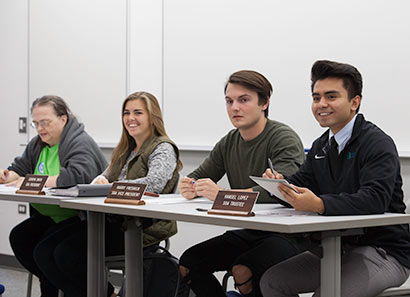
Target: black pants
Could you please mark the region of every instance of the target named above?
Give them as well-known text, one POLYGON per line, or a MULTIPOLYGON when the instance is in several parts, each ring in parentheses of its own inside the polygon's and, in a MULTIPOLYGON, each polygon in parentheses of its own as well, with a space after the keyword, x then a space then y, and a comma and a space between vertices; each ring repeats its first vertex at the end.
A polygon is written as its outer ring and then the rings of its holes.
POLYGON ((36 256, 39 251, 38 248, 40 244, 50 236, 62 229, 70 227, 78 221, 77 217, 71 218, 59 223, 55 223, 50 217, 44 216, 35 211, 32 216, 13 228, 10 234, 10 244, 15 255, 19 262, 29 271, 38 277, 40 281, 41 297, 58 297, 58 290, 46 277, 38 265, 36 260, 36 256))
MULTIPOLYGON (((49 236, 39 244, 35 258, 39 267, 47 279, 57 288, 63 291, 66 297, 87 297, 87 221, 82 221, 78 220, 77 223, 63 228, 49 236)), ((114 221, 106 219, 105 224, 105 255, 108 256, 120 255, 124 254, 124 233, 122 229, 122 218, 114 221)), ((109 283, 107 292, 107 296, 111 296, 114 290, 113 286, 109 283)))
MULTIPOLYGON (((36 213, 31 217, 14 228, 11 233, 10 240, 13 250, 17 258, 24 267, 40 278, 41 297, 58 297, 58 289, 62 290, 67 297, 87 297, 87 221, 81 221, 78 217, 74 217, 57 224, 48 217, 36 213)), ((124 233, 121 228, 122 220, 117 220, 113 222, 106 220, 106 256, 119 255, 124 254, 124 233)), ((108 287, 107 297, 111 295, 114 289, 110 284, 108 287)))
POLYGON ((198 297, 226 297, 221 285, 213 274, 214 272, 230 270, 235 265, 240 264, 246 266, 251 270, 253 275, 252 280, 253 292, 248 296, 262 296, 260 291, 259 284, 260 279, 265 271, 270 267, 303 251, 304 249, 303 239, 291 238, 280 234, 262 231, 244 230, 229 231, 220 236, 207 240, 192 247, 185 251, 181 257, 179 264, 189 269, 189 273, 186 278, 191 288, 198 297))

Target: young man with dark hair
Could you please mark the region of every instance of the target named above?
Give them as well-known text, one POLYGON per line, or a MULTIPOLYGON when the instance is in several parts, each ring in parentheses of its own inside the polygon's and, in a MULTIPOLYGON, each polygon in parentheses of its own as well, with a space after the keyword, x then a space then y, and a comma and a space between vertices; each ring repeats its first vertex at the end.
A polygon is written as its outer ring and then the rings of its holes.
MULTIPOLYGON (((403 200, 402 183, 398 154, 393 140, 375 125, 365 120, 362 114, 357 113, 361 101, 362 79, 358 70, 353 66, 330 61, 317 61, 312 68, 312 111, 319 125, 330 128, 313 143, 306 160, 297 173, 285 178, 294 185, 299 194, 283 186, 279 186, 279 190, 296 210, 314 212, 324 215, 354 215, 377 214, 385 212, 404 213, 405 207, 403 200)), ((376 296, 386 288, 401 285, 410 275, 410 240, 408 224, 367 228, 363 235, 342 238, 341 282, 341 297, 369 297, 376 296)), ((263 296, 296 296, 300 293, 315 291, 314 296, 320 296, 320 258, 308 250, 270 268, 262 277, 261 286, 263 296)), ((273 178, 284 178, 281 174, 273 174, 268 168, 263 176, 273 178)))
MULTIPOLYGON (((185 198, 190 199, 200 196, 206 197, 211 200, 215 199, 220 188, 216 183, 226 174, 231 188, 249 191, 260 191, 258 202, 273 202, 268 193, 250 179, 250 175, 260 176, 268 166, 268 157, 272 160, 273 164, 288 174, 294 173, 304 161, 304 152, 302 144, 298 136, 290 127, 267 118, 269 102, 272 91, 272 87, 268 80, 261 74, 253 71, 238 71, 230 76, 225 87, 225 96, 227 112, 232 123, 236 129, 232 130, 216 144, 206 160, 186 178, 182 178, 178 186, 181 193, 185 198)), ((198 297, 221 297, 226 295, 213 273, 217 271, 232 270, 236 286, 246 296, 261 296, 259 289, 259 280, 265 270, 270 266, 301 252, 297 241, 269 232, 249 230, 234 230, 196 245, 185 251, 180 260, 180 269, 183 276, 188 280, 189 284, 198 297)))

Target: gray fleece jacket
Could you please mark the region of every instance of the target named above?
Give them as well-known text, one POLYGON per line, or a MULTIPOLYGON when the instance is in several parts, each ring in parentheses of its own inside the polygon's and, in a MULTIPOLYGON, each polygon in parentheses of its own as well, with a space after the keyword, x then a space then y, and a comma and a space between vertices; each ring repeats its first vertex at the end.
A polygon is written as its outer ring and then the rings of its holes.
MULTIPOLYGON (((83 183, 89 183, 107 167, 107 163, 100 149, 93 139, 85 132, 83 124, 78 122, 78 120, 74 117, 71 116, 65 127, 59 143, 59 149, 58 153, 60 162, 60 173, 57 179, 57 186, 65 186, 83 183)), ((34 173, 37 162, 42 149, 47 144, 43 143, 38 135, 29 142, 25 150, 21 156, 15 158, 14 162, 10 165, 8 169, 14 171, 21 176, 34 173)), ((62 209, 58 207, 52 211, 48 206, 46 211, 41 211, 36 207, 43 215, 48 215, 56 221, 60 221, 65 218, 60 216, 63 214, 62 209)))

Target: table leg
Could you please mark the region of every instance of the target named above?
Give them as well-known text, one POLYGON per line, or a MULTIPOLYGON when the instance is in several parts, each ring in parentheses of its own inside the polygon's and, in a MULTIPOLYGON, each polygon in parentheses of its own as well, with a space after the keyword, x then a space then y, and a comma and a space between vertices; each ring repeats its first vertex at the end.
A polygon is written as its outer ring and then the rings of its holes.
POLYGON ((323 250, 323 256, 321 260, 321 281, 320 285, 321 291, 321 296, 325 296, 340 297, 341 295, 340 291, 341 287, 341 251, 340 236, 332 236, 328 237, 322 238, 321 243, 323 250))
POLYGON ((106 296, 106 290, 107 283, 105 273, 105 217, 104 213, 93 212, 89 211, 88 214, 88 240, 87 247, 88 245, 87 264, 87 297, 97 297, 106 296))
POLYGON ((139 218, 129 217, 131 218, 126 218, 125 233, 125 264, 126 286, 126 297, 143 297, 143 238, 142 225, 139 218))

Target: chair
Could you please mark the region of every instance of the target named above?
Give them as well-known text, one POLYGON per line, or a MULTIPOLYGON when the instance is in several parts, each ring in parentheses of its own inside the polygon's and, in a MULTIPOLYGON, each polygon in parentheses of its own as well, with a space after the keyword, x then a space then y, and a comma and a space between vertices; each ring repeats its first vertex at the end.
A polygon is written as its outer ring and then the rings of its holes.
POLYGON ((391 297, 395 296, 406 297, 410 297, 410 284, 406 283, 399 287, 395 287, 384 290, 381 294, 377 295, 377 297, 391 297))
MULTIPOLYGON (((117 256, 110 256, 105 258, 105 263, 107 276, 110 276, 110 272, 114 270, 120 270, 123 277, 125 274, 125 256, 123 255, 119 255, 117 256)), ((118 282, 116 281, 115 277, 111 277, 112 281, 116 286, 121 286, 121 290, 120 291, 119 296, 123 296, 123 294, 121 294, 123 285, 123 279, 118 282)), ((169 251, 170 245, 170 240, 166 238, 163 242, 164 244, 164 248, 169 251)), ((158 246, 159 245, 154 245, 146 248, 151 249, 149 248, 157 250, 156 246, 158 246)))
MULTIPOLYGON (((32 289, 33 275, 30 271, 28 274, 28 278, 27 287, 26 297, 31 297, 32 289)), ((58 297, 64 297, 64 293, 60 290, 58 292, 58 297)))
POLYGON ((232 271, 230 270, 228 270, 225 274, 222 281, 222 287, 225 293, 226 291, 227 293, 227 286, 229 277, 233 277, 232 271))

